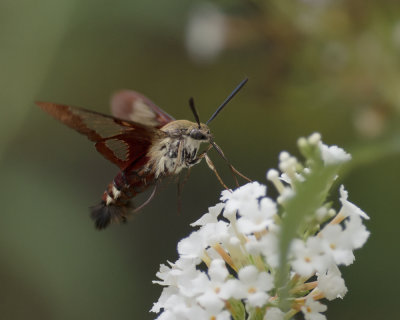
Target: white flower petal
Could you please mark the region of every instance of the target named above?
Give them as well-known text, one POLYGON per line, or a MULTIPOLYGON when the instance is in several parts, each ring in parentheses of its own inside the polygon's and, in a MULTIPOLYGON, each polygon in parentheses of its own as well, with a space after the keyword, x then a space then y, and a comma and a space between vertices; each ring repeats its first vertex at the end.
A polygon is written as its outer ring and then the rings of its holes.
POLYGON ((232 192, 226 190, 222 192, 221 200, 226 202, 225 209, 229 212, 238 210, 240 214, 247 212, 250 212, 258 209, 258 199, 265 196, 266 192, 266 186, 261 184, 257 182, 251 182, 237 189, 232 192))
POLYGON ((227 277, 228 277, 229 273, 227 269, 226 270, 225 262, 221 259, 217 259, 212 261, 208 271, 209 277, 210 275, 211 280, 223 283, 227 277))
POLYGON ((307 277, 312 276, 316 272, 326 272, 327 269, 331 262, 330 256, 325 254, 320 239, 313 237, 309 237, 306 242, 299 239, 294 240, 291 245, 291 253, 293 257, 292 264, 293 270, 300 275, 307 277))
POLYGON ((211 291, 208 291, 203 294, 199 296, 196 300, 200 305, 208 311, 214 314, 214 313, 218 313, 222 311, 222 310, 225 305, 225 303, 220 299, 219 298, 215 292, 211 291))
POLYGON ((345 190, 343 185, 341 185, 340 188, 340 200, 342 204, 342 208, 341 210, 345 216, 349 216, 356 215, 360 216, 365 219, 369 220, 370 219, 368 215, 363 211, 355 205, 347 200, 348 198, 348 192, 345 190))
POLYGON ((323 292, 325 296, 328 300, 332 300, 338 298, 343 298, 347 292, 347 288, 339 270, 336 265, 332 265, 328 270, 329 271, 325 274, 318 275, 318 289, 323 292))
POLYGON ((362 247, 364 245, 370 234, 370 233, 362 223, 361 217, 357 216, 352 216, 349 220, 345 222, 345 228, 344 233, 346 238, 353 249, 358 249, 362 247))
POLYGON ((257 293, 250 294, 247 296, 247 300, 251 306, 256 307, 261 307, 267 303, 269 296, 267 293, 263 292, 255 292, 257 293))
POLYGON ((284 320, 285 313, 280 310, 279 308, 273 307, 272 308, 268 308, 264 317, 264 320, 284 320))
POLYGON ((301 309, 304 315, 306 320, 324 320, 326 319, 325 315, 323 315, 319 312, 323 312, 327 310, 327 307, 318 301, 314 301, 312 297, 310 295, 306 300, 305 305, 301 307, 301 309))
POLYGON ((223 209, 225 205, 224 203, 218 203, 217 205, 208 208, 208 213, 204 214, 201 218, 194 222, 195 223, 189 224, 192 226, 202 226, 209 223, 217 223, 218 221, 218 219, 217 219, 219 215, 223 209))

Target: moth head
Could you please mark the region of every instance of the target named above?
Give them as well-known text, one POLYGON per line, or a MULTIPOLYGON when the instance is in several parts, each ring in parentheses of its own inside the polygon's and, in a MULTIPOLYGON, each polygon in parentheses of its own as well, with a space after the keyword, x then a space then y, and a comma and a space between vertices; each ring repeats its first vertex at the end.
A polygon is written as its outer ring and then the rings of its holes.
POLYGON ((197 123, 193 125, 195 126, 191 126, 188 131, 188 135, 193 139, 195 140, 206 141, 210 140, 211 136, 210 130, 207 125, 206 125, 202 123, 198 124, 197 123))
POLYGON ((182 136, 189 137, 195 140, 203 142, 209 141, 212 137, 209 127, 205 124, 201 123, 197 123, 186 120, 176 120, 165 125, 161 130, 165 132, 169 135, 173 137, 180 137, 182 136))

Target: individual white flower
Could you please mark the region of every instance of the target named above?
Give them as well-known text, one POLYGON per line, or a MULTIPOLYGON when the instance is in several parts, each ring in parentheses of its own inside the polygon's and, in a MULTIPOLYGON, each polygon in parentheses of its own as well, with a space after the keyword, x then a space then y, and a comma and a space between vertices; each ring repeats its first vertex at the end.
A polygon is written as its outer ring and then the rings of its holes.
POLYGON ((220 242, 225 239, 229 238, 228 229, 228 223, 223 221, 219 221, 216 223, 210 223, 205 225, 198 230, 190 234, 189 237, 182 239, 178 244, 178 252, 180 256, 184 256, 190 258, 196 258, 200 259, 203 257, 204 251, 207 247, 220 242))
POLYGON ((323 249, 324 253, 332 257, 332 258, 336 264, 340 264, 349 265, 354 262, 354 255, 352 251, 353 248, 348 238, 344 232, 341 226, 336 224, 337 225, 328 225, 323 228, 319 235, 323 249))
POLYGON ((301 276, 308 277, 312 275, 317 271, 321 272, 325 272, 328 267, 330 263, 330 258, 325 254, 321 245, 321 240, 315 237, 309 237, 306 242, 299 239, 294 239, 291 245, 291 252, 293 259, 291 263, 293 270, 301 276))
POLYGON ((268 308, 266 313, 264 317, 264 320, 284 320, 285 313, 280 310, 279 308, 273 307, 272 308, 268 308))
POLYGON ((196 298, 196 300, 199 304, 201 306, 205 309, 213 313, 218 313, 222 311, 225 305, 225 304, 218 296, 217 292, 214 291, 212 287, 206 290, 206 291, 196 298))
POLYGON ((244 234, 249 234, 255 232, 260 232, 266 230, 267 226, 273 223, 273 217, 277 211, 276 204, 270 198, 264 197, 258 201, 258 206, 252 210, 240 210, 240 217, 237 222, 237 226, 239 231, 244 234))
POLYGON ((328 146, 324 144, 321 142, 319 142, 319 147, 321 152, 322 160, 323 160, 325 165, 337 165, 348 161, 351 160, 351 155, 347 153, 341 148, 337 146, 333 145, 334 146, 328 146))
POLYGON ((202 233, 200 228, 200 230, 193 232, 187 237, 179 241, 177 247, 179 255, 183 257, 192 258, 197 259, 197 264, 201 262, 201 257, 203 256, 205 248, 208 246, 208 240, 204 233, 202 233))
POLYGON ((219 203, 214 206, 208 208, 208 212, 205 214, 199 219, 190 225, 193 226, 201 226, 205 225, 209 223, 217 223, 218 221, 218 217, 222 211, 225 205, 224 203, 219 203))
POLYGON ((340 188, 340 202, 342 203, 342 207, 340 211, 343 214, 347 217, 348 216, 353 216, 351 215, 359 216, 363 218, 368 220, 370 219, 368 215, 355 205, 347 200, 348 198, 348 192, 345 190, 343 185, 341 185, 340 188))
POLYGON ((285 161, 289 159, 291 156, 289 152, 285 151, 281 151, 279 154, 279 162, 285 161))
POLYGON ((304 306, 301 307, 301 311, 302 311, 306 320, 325 320, 326 316, 320 313, 327 310, 327 307, 319 302, 318 301, 314 301, 312 297, 310 295, 306 300, 304 306))
POLYGON ((155 275, 162 281, 152 281, 155 283, 165 286, 178 286, 180 281, 185 278, 191 279, 196 275, 198 271, 194 262, 195 260, 182 257, 174 263, 168 262, 170 266, 165 266, 167 265, 161 264, 159 272, 155 275))
POLYGON ((225 202, 225 210, 229 212, 238 211, 241 215, 247 212, 251 212, 259 208, 259 199, 266 196, 266 186, 261 184, 258 182, 252 182, 238 188, 232 192, 226 190, 222 191, 221 196, 221 200, 225 202))
POLYGON ((322 206, 316 210, 315 215, 318 221, 323 221, 328 217, 332 217, 331 212, 329 209, 324 206, 322 206))
POLYGON ((176 320, 176 316, 169 310, 167 310, 163 312, 155 319, 158 320, 176 320))
POLYGON ((202 227, 202 230, 207 238, 208 238, 208 245, 212 246, 213 245, 219 243, 223 243, 229 241, 230 238, 235 235, 232 229, 230 224, 225 222, 226 221, 218 221, 218 223, 213 224, 209 224, 202 227))
POLYGON ((226 310, 224 310, 218 313, 211 313, 208 311, 205 312, 204 315, 199 314, 193 317, 187 318, 190 320, 196 319, 201 320, 205 319, 220 320, 231 320, 231 314, 226 310))
POLYGON ((205 273, 198 270, 189 277, 184 276, 185 270, 180 270, 183 272, 177 276, 176 286, 169 286, 164 289, 158 302, 153 305, 152 312, 158 312, 162 309, 165 310, 158 319, 186 319, 190 320, 195 319, 229 319, 229 312, 223 309, 225 304, 222 300, 218 298, 217 294, 220 285, 223 285, 228 273, 222 260, 215 260, 210 267, 210 280, 205 273))
POLYGON ((279 241, 278 237, 279 233, 279 229, 274 230, 271 228, 269 228, 270 231, 264 236, 263 237, 264 245, 262 249, 262 252, 269 266, 273 268, 277 268, 279 265, 279 256, 280 258, 279 249, 279 241))
POLYGON ((281 180, 283 180, 284 179, 280 178, 279 173, 278 171, 274 169, 270 169, 269 171, 268 169, 266 176, 267 180, 271 181, 272 182, 279 193, 282 193, 284 189, 284 186, 281 180))
POLYGON ((177 319, 177 314, 184 314, 192 306, 194 302, 192 300, 185 297, 179 294, 169 294, 170 287, 164 289, 159 301, 155 304, 151 310, 153 312, 159 312, 159 309, 162 308, 165 310, 162 314, 158 319, 177 319), (169 293, 164 295, 165 292, 169 293), (163 298, 161 302, 161 298, 163 298))
MULTIPOLYGON (((226 268, 225 263, 222 259, 217 259, 212 261, 208 271, 208 278, 204 273, 194 281, 193 280, 192 285, 197 287, 201 289, 201 294, 195 300, 203 307, 211 312, 216 313, 221 312, 225 304, 223 300, 221 300, 220 295, 222 288, 225 286, 226 282, 225 282, 229 274, 226 268)), ((223 297, 226 299, 230 297, 223 297)))
POLYGON ((246 250, 251 254, 255 255, 262 254, 269 266, 276 269, 279 265, 278 237, 279 228, 274 225, 271 225, 268 232, 259 239, 252 237, 248 237, 248 241, 245 245, 246 250))
POLYGON ((196 308, 192 308, 185 319, 190 320, 202 320, 206 319, 219 320, 231 320, 231 316, 229 312, 226 310, 216 313, 206 309, 196 306, 196 308))
POLYGON ((224 291, 230 290, 232 297, 238 299, 245 299, 250 306, 259 307, 263 306, 267 301, 269 297, 267 292, 273 288, 273 280, 271 275, 265 272, 259 272, 255 266, 249 265, 239 270, 238 275, 238 280, 235 279, 229 280, 228 279, 227 286, 224 291))
POLYGON ((174 283, 174 281, 170 279, 170 270, 172 269, 164 264, 161 264, 160 267, 159 271, 156 274, 157 277, 164 281, 153 281, 153 283, 157 283, 161 285, 170 285, 174 283))
POLYGON ((209 310, 203 308, 199 305, 195 303, 193 304, 188 304, 178 303, 166 311, 171 311, 173 316, 166 319, 187 320, 202 320, 207 319, 226 320, 230 320, 230 315, 228 311, 224 310, 220 312, 213 312, 209 310))
MULTIPOLYGON (((321 134, 317 132, 314 132, 306 139, 307 143, 311 144, 309 145, 314 145, 314 146, 318 145, 321 141, 321 134)), ((299 142, 302 140, 300 137, 299 142)))
POLYGON ((370 233, 362 223, 361 217, 357 216, 352 216, 349 220, 345 221, 345 226, 344 235, 347 239, 348 243, 349 242, 353 249, 357 249, 362 247, 364 245, 370 234, 370 233))
POLYGON ((210 278, 211 282, 212 280, 214 284, 214 291, 219 291, 218 286, 220 284, 224 283, 229 274, 228 270, 226 268, 225 262, 221 259, 216 259, 212 261, 210 266, 208 270, 208 274, 210 278))
POLYGON ((299 163, 296 157, 292 156, 287 152, 281 152, 279 156, 279 165, 278 165, 283 174, 281 176, 282 180, 288 183, 289 184, 291 184, 297 179, 298 175, 297 170, 299 166, 299 163))
POLYGON ((179 291, 178 288, 170 286, 164 288, 159 299, 156 303, 153 304, 153 306, 150 311, 152 312, 159 313, 162 308, 167 308, 169 302, 171 297, 178 296, 179 291))
POLYGON ((343 298, 348 291, 344 281, 338 268, 336 265, 333 265, 328 269, 327 273, 322 274, 318 275, 318 288, 325 296, 328 300, 332 300, 338 298, 343 298))

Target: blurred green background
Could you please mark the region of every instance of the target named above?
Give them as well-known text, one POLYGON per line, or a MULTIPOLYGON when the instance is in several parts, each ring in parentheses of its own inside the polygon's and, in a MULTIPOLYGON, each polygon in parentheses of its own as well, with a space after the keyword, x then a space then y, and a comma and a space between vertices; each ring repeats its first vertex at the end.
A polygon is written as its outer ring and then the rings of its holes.
MULTIPOLYGON (((188 1, 22 0, 2 0, 0 4, 0 120, 0 175, 1 179, 0 262, 0 319, 151 319, 156 317, 148 311, 159 296, 162 288, 152 284, 161 262, 176 260, 176 242, 191 232, 189 225, 218 200, 221 187, 203 162, 194 169, 182 195, 183 213, 177 214, 176 183, 166 182, 154 201, 125 226, 113 226, 101 232, 96 231, 88 215, 88 207, 98 202, 106 186, 117 172, 117 168, 101 157, 87 139, 62 125, 38 109, 32 101, 41 100, 81 106, 105 113, 109 112, 109 97, 116 89, 129 88, 142 92, 174 117, 193 119, 187 103, 189 97, 194 96, 201 119, 205 120, 244 77, 249 76, 249 83, 211 125, 216 140, 234 165, 251 178, 264 183, 266 169, 276 167, 279 151, 287 150, 296 154, 296 139, 319 130, 325 143, 341 145, 354 156, 353 164, 339 182, 345 183, 351 200, 371 216, 367 223, 371 236, 365 247, 357 252, 355 265, 342 269, 349 291, 345 298, 328 304, 327 319, 358 319, 395 318, 400 266, 398 232, 400 205, 399 201, 400 30, 400 2, 392 0, 336 0, 238 0, 210 2, 188 1)), ((233 181, 224 163, 215 153, 210 152, 226 183, 233 186, 233 181)), ((140 204, 147 196, 142 194, 136 201, 140 204)), ((337 198, 338 191, 333 189, 332 196, 337 198)))

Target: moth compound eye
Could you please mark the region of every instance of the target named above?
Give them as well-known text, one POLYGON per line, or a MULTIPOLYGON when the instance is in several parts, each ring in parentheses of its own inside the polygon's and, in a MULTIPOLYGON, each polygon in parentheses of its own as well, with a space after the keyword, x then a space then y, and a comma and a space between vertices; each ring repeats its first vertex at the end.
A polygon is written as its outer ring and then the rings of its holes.
POLYGON ((190 133, 190 137, 193 139, 198 140, 207 140, 207 138, 205 134, 204 133, 197 129, 193 129, 190 133))

